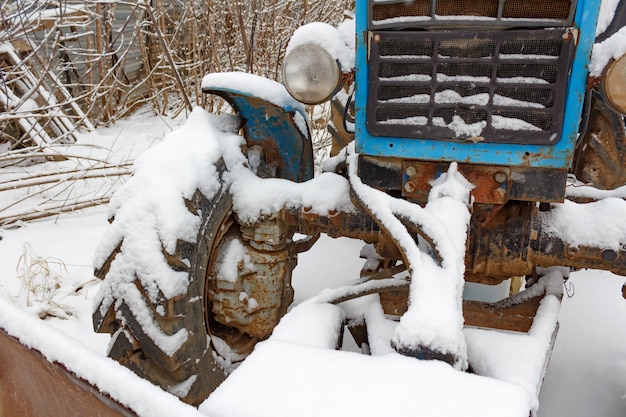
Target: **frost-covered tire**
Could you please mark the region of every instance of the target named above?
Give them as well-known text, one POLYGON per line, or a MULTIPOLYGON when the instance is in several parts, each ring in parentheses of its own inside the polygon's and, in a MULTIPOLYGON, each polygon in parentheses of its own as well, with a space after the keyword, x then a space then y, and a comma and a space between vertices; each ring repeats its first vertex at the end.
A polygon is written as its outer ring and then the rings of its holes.
MULTIPOLYGON (((112 334, 108 355, 141 376, 178 396, 184 401, 196 406, 207 397, 225 378, 225 373, 212 348, 210 343, 206 295, 207 274, 212 252, 227 229, 233 224, 232 203, 227 187, 222 184, 221 189, 209 200, 198 190, 191 200, 185 200, 186 207, 193 214, 201 218, 200 227, 195 244, 178 240, 174 253, 168 253, 163 246, 162 253, 171 270, 188 274, 188 288, 184 294, 168 298, 161 292, 154 298, 154 288, 147 288, 138 277, 133 280, 135 289, 133 302, 142 303, 146 308, 131 308, 124 298, 112 300, 103 300, 96 306, 93 317, 94 328, 99 332, 112 334), (174 339, 171 344, 157 341, 163 336, 174 339)), ((123 240, 95 273, 98 278, 106 280, 122 250, 124 244, 123 240)), ((115 269, 119 272, 119 264, 115 269)))

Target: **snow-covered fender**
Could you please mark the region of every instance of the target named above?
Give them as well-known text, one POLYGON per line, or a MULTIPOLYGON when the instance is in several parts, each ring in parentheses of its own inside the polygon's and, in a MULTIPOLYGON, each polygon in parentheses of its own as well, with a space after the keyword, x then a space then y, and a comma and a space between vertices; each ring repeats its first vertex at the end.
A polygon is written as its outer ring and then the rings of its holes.
POLYGON ((267 163, 277 163, 277 177, 283 178, 298 182, 302 182, 313 178, 313 155, 306 111, 303 105, 292 98, 281 84, 263 77, 245 73, 216 73, 205 76, 202 83, 202 92, 209 94, 214 94, 226 100, 242 118, 244 136, 249 147, 257 145, 262 147, 267 163))

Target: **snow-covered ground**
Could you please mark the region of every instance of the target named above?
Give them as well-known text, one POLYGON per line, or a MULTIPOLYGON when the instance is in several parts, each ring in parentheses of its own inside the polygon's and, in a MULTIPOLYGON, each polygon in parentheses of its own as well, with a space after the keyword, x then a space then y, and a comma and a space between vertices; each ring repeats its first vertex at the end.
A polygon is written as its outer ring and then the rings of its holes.
MULTIPOLYGON (((1 303, 0 320, 15 320, 15 314, 26 314, 35 317, 43 311, 66 318, 49 317, 41 322, 45 327, 56 328, 72 339, 61 339, 61 347, 72 342, 89 355, 105 356, 109 335, 94 334, 91 325, 92 300, 100 284, 92 279, 92 258, 107 224, 107 207, 96 207, 22 225, 18 228, 0 229, 0 293, 12 304, 24 308, 21 313, 5 302, 1 303), (44 270, 57 280, 58 286, 37 293, 37 274, 44 270), (26 291, 26 284, 30 285, 31 292, 26 291)), ((624 278, 600 271, 580 271, 572 274, 560 314, 560 330, 541 394, 539 415, 554 417, 598 416, 619 417, 626 415, 626 335, 622 321, 626 314, 626 301, 621 296, 621 288, 624 278)), ((295 298, 298 303, 326 288, 332 288, 357 277, 363 261, 358 257, 362 244, 358 241, 323 237, 312 250, 300 256, 294 275, 295 298)), ((177 122, 144 115, 82 136, 79 146, 96 144, 113 149, 112 155, 119 155, 120 160, 133 157, 160 141, 177 122)), ((403 389, 389 391, 381 401, 410 396, 410 374, 395 382, 383 373, 384 369, 373 362, 359 378, 366 378, 382 385, 404 385, 403 389)), ((366 391, 347 375, 336 375, 347 396, 366 391)), ((176 399, 158 389, 153 391, 154 404, 170 404, 162 410, 175 410, 176 399)), ((266 349, 260 353, 272 357, 270 352, 285 352, 285 367, 304 359, 290 357, 294 350, 286 349, 278 340, 273 351, 266 349)), ((344 415, 352 415, 349 397, 341 404, 334 403, 335 410, 346 410, 344 415)), ((298 401, 300 387, 294 387, 294 392, 281 394, 298 401)), ((425 372, 436 386, 435 375, 442 375, 434 368, 425 372)), ((99 185, 117 186, 117 179, 99 180, 99 185)), ((311 375, 304 380, 304 387, 314 387, 315 376, 311 375)), ((58 342, 40 340, 47 348, 59 349, 58 342)), ((503 397, 493 400, 498 407, 507 407, 499 401, 512 393, 499 391, 503 397)), ((325 398, 314 393, 306 399, 323 403, 325 398)), ((335 360, 330 352, 328 357, 320 357, 322 362, 335 360)), ((180 411, 196 414, 181 404, 180 411)), ((442 407, 431 415, 439 415, 448 408, 442 407)), ((134 392, 132 382, 125 395, 134 392)), ((487 401, 491 396, 482 394, 481 401, 487 401)), ((332 400, 341 402, 341 395, 332 400)), ((400 367, 413 370, 410 365, 400 367)), ((208 410, 210 404, 199 410, 208 410)), ((28 333, 26 326, 20 330, 28 333)), ((85 187, 97 187, 95 183, 85 187)), ((369 392, 370 398, 377 393, 369 392)))

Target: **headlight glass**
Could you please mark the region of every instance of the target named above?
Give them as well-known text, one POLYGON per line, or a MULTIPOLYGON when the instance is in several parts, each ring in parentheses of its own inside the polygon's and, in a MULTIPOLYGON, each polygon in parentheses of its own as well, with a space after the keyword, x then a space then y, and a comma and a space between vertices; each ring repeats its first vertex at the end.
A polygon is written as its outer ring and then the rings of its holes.
POLYGON ((626 116, 626 55, 625 55, 610 64, 606 70, 603 78, 602 87, 605 98, 608 100, 608 104, 616 111, 626 116))
POLYGON ((331 98, 339 89, 341 80, 339 65, 327 51, 321 47, 314 44, 303 44, 294 48, 285 58, 282 71, 283 83, 290 94, 298 101, 307 104, 319 104, 331 98))

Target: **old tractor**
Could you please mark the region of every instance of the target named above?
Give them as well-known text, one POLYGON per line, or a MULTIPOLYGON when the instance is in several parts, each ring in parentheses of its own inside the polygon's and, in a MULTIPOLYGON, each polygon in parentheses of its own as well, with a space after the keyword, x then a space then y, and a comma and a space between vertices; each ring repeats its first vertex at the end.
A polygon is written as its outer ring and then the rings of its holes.
MULTIPOLYGON (((188 145, 175 141, 201 134, 215 141, 214 152, 203 161, 202 152, 192 149, 188 160, 165 159, 151 165, 147 156, 113 202, 111 226, 96 257, 96 276, 103 280, 93 318, 95 330, 112 334, 109 356, 189 403, 199 405, 256 346, 271 335, 294 299, 291 277, 299 253, 309 250, 321 234, 364 240, 364 267, 351 285, 323 293, 311 302, 340 307, 361 296, 376 300, 381 318, 396 326, 385 347, 412 358, 443 361, 459 371, 490 375, 489 353, 476 358, 484 328, 540 340, 532 381, 530 411, 536 410, 536 397, 555 336, 563 283, 571 269, 596 268, 626 276, 626 234, 610 222, 626 213, 625 73, 626 58, 615 57, 592 76, 588 75, 593 45, 616 34, 626 19, 624 2, 618 6, 612 25, 596 38, 600 0, 357 0, 354 18, 339 29, 320 23, 307 25, 295 32, 284 59, 283 85, 249 74, 208 74, 203 81, 203 92, 219 96, 231 105, 235 115, 212 116, 197 108, 176 137, 168 140, 173 155, 188 145), (314 176, 313 153, 305 107, 332 100, 334 150, 321 175, 314 176), (154 175, 174 175, 181 166, 201 165, 203 177, 177 176, 182 192, 145 196, 141 191, 154 175), (464 283, 499 286, 513 278, 526 286, 513 289, 501 300, 463 300, 464 283), (146 202, 125 210, 126 203, 144 198, 146 202)), ((371 315, 352 307, 334 319, 338 339, 346 325, 364 352, 375 355, 371 315)))

